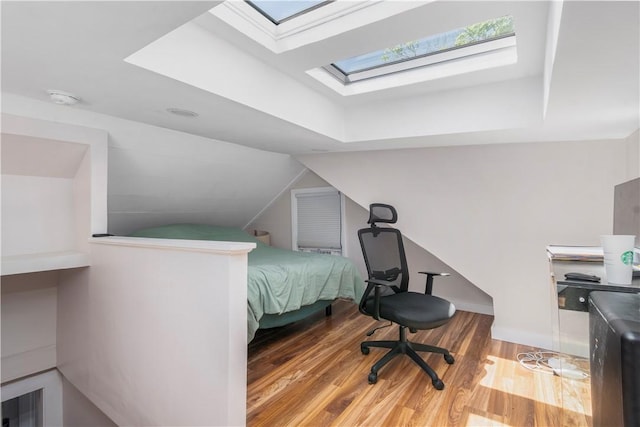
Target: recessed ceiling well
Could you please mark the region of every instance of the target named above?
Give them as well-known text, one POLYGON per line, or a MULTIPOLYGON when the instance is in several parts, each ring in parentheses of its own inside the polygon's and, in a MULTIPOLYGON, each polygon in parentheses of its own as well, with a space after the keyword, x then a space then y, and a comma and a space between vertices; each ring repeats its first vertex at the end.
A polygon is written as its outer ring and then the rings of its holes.
POLYGON ((75 104, 73 114, 86 110, 261 149, 294 154, 307 153, 315 149, 338 151, 529 141, 544 141, 617 138, 627 136, 639 126, 640 1, 462 1, 458 0, 392 1, 333 1, 276 25, 243 1, 220 1, 84 2, 2 2, 2 79, 3 105, 14 96, 50 103, 45 88, 62 88, 92 101, 75 104), (345 85, 325 72, 323 76, 350 93, 346 97, 308 72, 350 58, 504 16, 512 16, 516 31, 517 45, 471 57, 475 65, 470 69, 457 59, 385 76, 401 84, 372 90, 372 78, 345 85), (164 111, 176 101, 199 113, 199 120, 183 120, 164 111), (417 73, 426 70, 434 75, 426 79, 417 73), (489 64, 491 55, 502 65, 489 64))

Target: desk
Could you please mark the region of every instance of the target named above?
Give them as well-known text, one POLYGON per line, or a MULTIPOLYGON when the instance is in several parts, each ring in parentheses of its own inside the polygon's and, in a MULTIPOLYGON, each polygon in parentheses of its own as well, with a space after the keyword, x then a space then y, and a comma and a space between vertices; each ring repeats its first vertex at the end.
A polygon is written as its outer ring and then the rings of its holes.
POLYGON ((590 350, 589 327, 589 294, 594 291, 604 291, 622 293, 640 293, 640 277, 634 279, 631 285, 607 284, 603 261, 602 249, 598 247, 580 247, 548 246, 547 251, 550 263, 551 279, 551 305, 558 308, 552 317, 553 341, 553 351, 558 353, 562 369, 568 368, 575 372, 584 373, 584 378, 561 377, 561 396, 563 411, 563 425, 573 425, 577 413, 584 413, 591 422, 591 411, 590 350), (576 272, 594 275, 601 277, 601 283, 565 280, 565 273, 576 272))
POLYGON ((604 270, 602 249, 597 247, 548 246, 547 252, 550 263, 551 277, 551 305, 558 308, 552 319, 553 341, 553 350, 585 358, 589 358, 589 339, 588 296, 594 290, 614 292, 640 293, 640 277, 634 278, 631 285, 610 284, 606 282, 606 275, 604 270), (571 272, 577 272, 594 275, 602 278, 600 283, 564 280, 565 274, 571 272))
POLYGON ((570 281, 564 280, 556 281, 556 289, 558 309, 585 312, 589 312, 589 296, 592 291, 621 292, 624 293, 640 293, 640 277, 629 285, 625 285, 594 283, 582 281, 570 281))

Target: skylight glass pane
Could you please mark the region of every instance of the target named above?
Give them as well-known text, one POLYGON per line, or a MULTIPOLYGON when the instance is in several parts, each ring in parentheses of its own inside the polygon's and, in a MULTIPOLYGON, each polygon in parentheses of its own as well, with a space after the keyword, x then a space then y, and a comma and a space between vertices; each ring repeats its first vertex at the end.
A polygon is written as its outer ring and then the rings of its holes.
POLYGON ((404 43, 388 48, 338 61, 331 64, 346 75, 401 62, 408 61, 419 58, 500 38, 515 35, 515 30, 512 16, 505 16, 464 27, 417 40, 404 43))
POLYGON ((330 2, 325 0, 319 0, 315 1, 311 0, 292 0, 286 1, 254 0, 247 2, 266 17, 272 21, 276 25, 282 22, 309 11, 330 2))

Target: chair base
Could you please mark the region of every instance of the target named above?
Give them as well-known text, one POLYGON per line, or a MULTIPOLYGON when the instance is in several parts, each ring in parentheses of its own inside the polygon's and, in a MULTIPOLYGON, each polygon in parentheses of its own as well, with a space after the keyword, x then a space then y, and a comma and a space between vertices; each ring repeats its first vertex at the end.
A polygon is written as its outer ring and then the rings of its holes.
POLYGON ((368 377, 369 383, 373 384, 377 382, 377 372, 395 357, 401 354, 406 354, 424 371, 431 377, 433 386, 438 390, 444 389, 444 384, 440 379, 437 374, 420 356, 417 351, 429 352, 443 354, 445 361, 449 364, 453 364, 455 360, 448 350, 444 348, 418 343, 414 343, 407 340, 405 326, 399 326, 399 332, 400 338, 396 341, 366 341, 361 343, 361 352, 364 354, 369 354, 369 347, 389 348, 391 350, 374 364, 368 377))

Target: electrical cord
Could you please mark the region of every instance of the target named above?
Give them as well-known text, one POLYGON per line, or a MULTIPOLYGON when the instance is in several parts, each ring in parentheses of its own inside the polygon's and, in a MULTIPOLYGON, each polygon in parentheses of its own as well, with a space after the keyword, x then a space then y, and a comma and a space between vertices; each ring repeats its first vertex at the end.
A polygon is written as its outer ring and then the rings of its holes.
POLYGON ((568 378, 581 380, 589 378, 589 374, 580 369, 575 365, 562 360, 560 353, 552 352, 536 351, 538 352, 532 352, 520 353, 516 356, 518 361, 521 366, 529 370, 555 375, 568 378))
POLYGON ((371 330, 366 333, 366 336, 372 336, 377 330, 385 328, 392 326, 393 322, 390 321, 389 323, 382 326, 377 327, 371 330))
POLYGON ((553 352, 543 352, 540 351, 536 352, 519 353, 516 357, 520 365, 529 370, 542 372, 546 373, 553 374, 553 367, 549 363, 549 359, 558 358, 560 354, 553 352))

